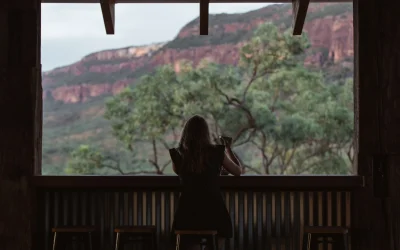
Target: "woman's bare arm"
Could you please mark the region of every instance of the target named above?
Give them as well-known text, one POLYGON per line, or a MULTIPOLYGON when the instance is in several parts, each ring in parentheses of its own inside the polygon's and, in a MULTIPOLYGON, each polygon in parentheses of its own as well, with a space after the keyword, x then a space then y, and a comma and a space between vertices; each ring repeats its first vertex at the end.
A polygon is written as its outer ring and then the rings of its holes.
POLYGON ((173 161, 172 164, 172 168, 174 172, 178 175, 178 173, 175 165, 173 161))
POLYGON ((228 151, 224 156, 223 165, 224 169, 228 171, 230 173, 235 176, 240 176, 242 172, 240 164, 239 165, 232 161, 228 155, 228 151))
MULTIPOLYGON (((238 159, 234 152, 232 151, 231 146, 232 142, 232 138, 228 137, 222 137, 221 135, 220 140, 221 138, 221 143, 225 145, 225 152, 223 164, 223 168, 228 172, 236 176, 240 176, 242 172, 242 168, 241 163, 238 159)), ((223 171, 220 172, 223 173, 223 171)))
MULTIPOLYGON (((176 149, 170 149, 169 152, 171 158, 172 166, 173 171, 178 175, 179 175, 178 172, 179 172, 177 167, 175 163, 174 164, 174 160, 176 160, 180 157, 177 156, 178 152, 176 149)), ((178 167, 179 166, 179 162, 177 162, 178 167)))
POLYGON ((231 160, 237 165, 241 167, 242 167, 241 164, 241 163, 236 155, 232 150, 229 145, 228 147, 227 145, 226 150, 226 152, 231 160))

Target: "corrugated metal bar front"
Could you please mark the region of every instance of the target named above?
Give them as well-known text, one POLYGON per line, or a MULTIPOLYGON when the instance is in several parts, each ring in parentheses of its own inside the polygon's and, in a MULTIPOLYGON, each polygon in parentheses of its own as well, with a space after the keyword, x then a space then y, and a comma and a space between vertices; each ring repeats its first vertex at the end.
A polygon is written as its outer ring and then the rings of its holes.
MULTIPOLYGON (((259 250, 300 250, 302 230, 304 225, 350 226, 350 215, 351 193, 343 191, 280 192, 228 191, 222 193, 234 224, 234 238, 227 240, 225 250, 246 250, 250 249, 259 250)), ((66 189, 60 190, 43 191, 40 195, 39 214, 40 222, 39 236, 43 245, 40 249, 51 250, 52 237, 51 228, 56 226, 81 225, 94 225, 98 227, 100 237, 96 238, 104 250, 113 248, 114 242, 114 227, 120 225, 156 225, 160 250, 167 249, 171 237, 170 231, 179 193, 174 191, 74 191, 66 189)), ((330 246, 322 244, 319 250, 331 250, 330 246)))

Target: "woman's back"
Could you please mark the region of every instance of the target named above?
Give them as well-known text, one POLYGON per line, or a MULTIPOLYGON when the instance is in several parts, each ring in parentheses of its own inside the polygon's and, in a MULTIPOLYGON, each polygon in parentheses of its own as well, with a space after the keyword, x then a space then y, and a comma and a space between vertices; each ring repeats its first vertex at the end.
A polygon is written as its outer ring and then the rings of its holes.
POLYGON ((224 152, 225 148, 223 145, 214 145, 208 147, 206 152, 204 152, 204 167, 201 172, 196 172, 192 170, 191 166, 185 163, 184 154, 183 150, 173 149, 170 150, 171 157, 181 181, 181 195, 175 217, 175 229, 209 229, 218 230, 219 234, 224 237, 231 237, 232 227, 229 214, 227 210, 223 199, 220 192, 219 181, 219 177, 225 154, 224 152))
POLYGON ((184 150, 174 149, 170 150, 171 157, 175 166, 176 171, 180 178, 182 186, 182 191, 190 191, 205 192, 214 191, 219 192, 219 177, 223 160, 225 155, 224 154, 225 147, 222 145, 209 145, 206 150, 203 157, 204 161, 204 165, 202 170, 197 172, 193 171, 192 169, 184 158, 185 156, 185 152, 181 152, 184 150))

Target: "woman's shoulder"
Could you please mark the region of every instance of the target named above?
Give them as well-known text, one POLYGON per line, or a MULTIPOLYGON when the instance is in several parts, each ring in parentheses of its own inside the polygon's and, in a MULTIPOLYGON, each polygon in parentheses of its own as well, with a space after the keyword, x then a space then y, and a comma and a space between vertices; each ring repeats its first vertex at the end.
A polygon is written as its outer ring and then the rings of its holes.
POLYGON ((178 150, 178 148, 171 148, 170 147, 169 152, 177 152, 178 150))
MULTIPOLYGON (((225 151, 225 145, 215 144, 211 144, 213 145, 209 145, 208 150, 211 152, 220 153, 225 151)), ((180 149, 178 148, 170 148, 169 151, 170 154, 173 155, 182 155, 182 153, 180 149)))
POLYGON ((170 150, 169 148, 169 153, 172 159, 176 159, 181 157, 181 154, 178 148, 171 148, 170 150))
POLYGON ((215 152, 224 152, 225 150, 225 146, 220 144, 212 144, 214 145, 210 145, 210 150, 214 151, 215 152))

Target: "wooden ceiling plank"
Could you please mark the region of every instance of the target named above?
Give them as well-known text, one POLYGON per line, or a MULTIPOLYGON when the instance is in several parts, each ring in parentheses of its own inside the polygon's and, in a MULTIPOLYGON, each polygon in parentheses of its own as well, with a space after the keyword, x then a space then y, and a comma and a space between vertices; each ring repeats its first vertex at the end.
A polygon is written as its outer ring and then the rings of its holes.
POLYGON ((208 35, 209 23, 209 0, 200 0, 200 35, 208 35))
POLYGON ((106 34, 109 35, 115 34, 115 0, 101 0, 100 2, 102 13, 106 31, 106 34))
POLYGON ((292 0, 293 14, 293 35, 301 35, 305 21, 306 16, 310 0, 292 0))

